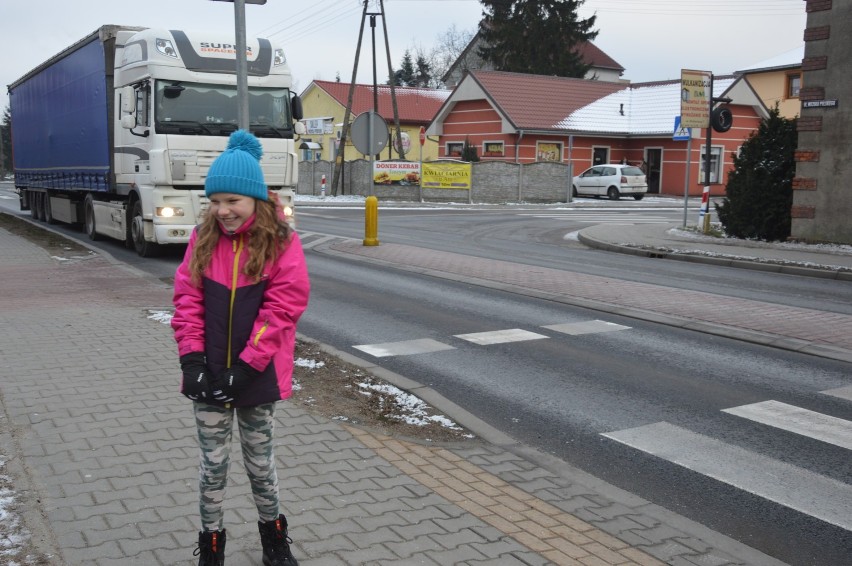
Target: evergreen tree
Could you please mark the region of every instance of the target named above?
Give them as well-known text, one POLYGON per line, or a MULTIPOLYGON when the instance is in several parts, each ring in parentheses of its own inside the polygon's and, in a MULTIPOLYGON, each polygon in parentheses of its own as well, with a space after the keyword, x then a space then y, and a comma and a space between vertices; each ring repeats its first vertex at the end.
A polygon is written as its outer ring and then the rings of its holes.
POLYGON ((461 160, 469 162, 476 162, 480 161, 480 159, 477 152, 477 148, 471 144, 469 138, 466 138, 462 149, 461 156, 461 160))
POLYGON ((424 88, 428 88, 432 80, 431 71, 431 65, 426 60, 424 56, 420 54, 416 61, 416 69, 414 81, 414 86, 424 88))
POLYGON ((592 30, 597 16, 579 20, 577 11, 585 0, 483 0, 483 17, 479 29, 484 45, 479 51, 479 56, 493 65, 496 70, 544 75, 583 78, 590 67, 577 52, 578 46, 595 38, 598 32, 592 30))
POLYGON ((414 67, 411 56, 410 51, 406 49, 401 64, 401 68, 395 71, 392 80, 387 83, 396 86, 414 86, 416 83, 416 79, 414 67))
POLYGON ((797 145, 796 121, 781 117, 777 104, 769 115, 741 146, 739 154, 733 156, 734 170, 729 174, 726 189, 726 196, 716 208, 719 219, 728 235, 739 238, 760 239, 770 241, 787 239, 791 233, 792 180, 795 174, 795 162, 794 155, 797 145))

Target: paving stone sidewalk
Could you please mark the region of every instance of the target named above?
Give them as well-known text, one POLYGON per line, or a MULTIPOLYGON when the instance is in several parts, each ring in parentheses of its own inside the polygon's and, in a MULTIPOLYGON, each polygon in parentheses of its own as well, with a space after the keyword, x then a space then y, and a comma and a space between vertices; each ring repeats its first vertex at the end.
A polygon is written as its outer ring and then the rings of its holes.
MULTIPOLYGON (((29 242, 0 229, 0 323, 4 329, 0 362, 6 370, 0 384, 2 456, 15 465, 18 506, 37 546, 57 565, 192 565, 197 528, 197 457, 190 403, 178 394, 178 365, 171 329, 151 314, 170 307, 171 288, 102 255, 83 260, 59 261, 29 242)), ((446 446, 424 445, 380 435, 313 415, 285 401, 279 405, 277 431, 282 498, 301 565, 586 564, 780 564, 763 554, 522 446, 481 441, 446 446)), ((235 457, 226 516, 229 566, 260 564, 255 512, 241 460, 235 457)))

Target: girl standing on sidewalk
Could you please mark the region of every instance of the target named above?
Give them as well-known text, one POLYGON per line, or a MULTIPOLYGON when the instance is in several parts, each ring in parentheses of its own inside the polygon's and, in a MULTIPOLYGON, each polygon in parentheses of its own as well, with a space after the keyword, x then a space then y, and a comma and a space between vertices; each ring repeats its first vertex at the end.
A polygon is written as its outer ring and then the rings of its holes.
POLYGON ((182 263, 176 270, 174 296, 175 313, 172 321, 183 374, 182 393, 193 401, 200 452, 200 502, 201 530, 196 554, 200 555, 199 566, 222 566, 227 532, 223 527, 223 504, 227 482, 234 416, 239 428, 242 453, 257 510, 264 565, 298 566, 290 550, 287 519, 279 510, 278 480, 273 451, 274 402, 290 397, 296 325, 308 302, 309 282, 300 240, 285 221, 277 195, 267 189, 259 162, 263 151, 257 138, 240 129, 231 135, 227 149, 211 164, 204 188, 211 204, 206 216, 192 235, 182 263))

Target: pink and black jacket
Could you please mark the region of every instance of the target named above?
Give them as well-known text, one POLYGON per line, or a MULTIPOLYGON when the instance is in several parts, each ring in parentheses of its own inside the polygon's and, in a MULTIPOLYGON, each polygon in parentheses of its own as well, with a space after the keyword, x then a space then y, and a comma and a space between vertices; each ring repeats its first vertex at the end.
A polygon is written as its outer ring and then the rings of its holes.
POLYGON ((265 266, 260 281, 255 281, 242 273, 247 257, 248 230, 253 222, 253 216, 233 234, 223 232, 214 251, 211 263, 204 275, 200 286, 193 284, 187 267, 196 243, 197 231, 193 232, 183 261, 176 271, 174 297, 175 313, 171 322, 180 356, 195 352, 206 353, 208 369, 215 375, 234 364, 238 358, 260 372, 260 376, 231 404, 236 407, 255 406, 291 397, 296 327, 297 322, 307 306, 310 286, 300 238, 294 233, 285 250, 274 263, 265 266))

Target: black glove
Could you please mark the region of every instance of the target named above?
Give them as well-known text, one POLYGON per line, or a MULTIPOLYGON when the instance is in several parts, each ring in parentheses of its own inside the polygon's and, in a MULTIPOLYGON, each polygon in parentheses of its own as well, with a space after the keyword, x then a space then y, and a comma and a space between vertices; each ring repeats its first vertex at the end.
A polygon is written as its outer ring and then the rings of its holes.
POLYGON ((222 373, 215 377, 211 383, 211 390, 214 400, 220 402, 229 403, 255 379, 262 373, 256 370, 241 360, 238 360, 232 367, 225 369, 222 373))
POLYGON ((194 352, 180 357, 180 362, 183 375, 182 393, 191 400, 198 401, 209 401, 211 397, 209 380, 210 378, 210 372, 206 364, 206 357, 204 353, 198 352, 194 352))

